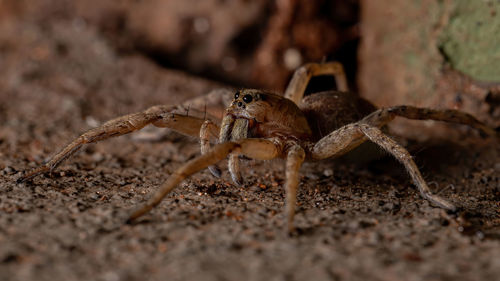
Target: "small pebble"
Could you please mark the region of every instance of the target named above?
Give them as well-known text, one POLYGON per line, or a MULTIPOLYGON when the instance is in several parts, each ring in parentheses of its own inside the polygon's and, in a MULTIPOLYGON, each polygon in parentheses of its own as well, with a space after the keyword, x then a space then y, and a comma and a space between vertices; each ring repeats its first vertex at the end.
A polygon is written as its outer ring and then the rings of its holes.
POLYGON ((327 169, 325 170, 324 170, 323 174, 325 175, 323 176, 330 177, 333 175, 333 170, 331 169, 327 169))
POLYGON ((104 155, 101 153, 94 153, 92 156, 92 160, 95 162, 99 162, 103 160, 104 159, 104 155))
POLYGON ((388 202, 386 203, 382 206, 382 208, 385 212, 386 211, 391 211, 393 210, 395 206, 394 203, 390 202, 388 202))
POLYGON ((302 56, 299 50, 294 48, 289 48, 287 49, 286 49, 283 55, 284 66, 290 70, 293 70, 299 67, 302 63, 302 56))

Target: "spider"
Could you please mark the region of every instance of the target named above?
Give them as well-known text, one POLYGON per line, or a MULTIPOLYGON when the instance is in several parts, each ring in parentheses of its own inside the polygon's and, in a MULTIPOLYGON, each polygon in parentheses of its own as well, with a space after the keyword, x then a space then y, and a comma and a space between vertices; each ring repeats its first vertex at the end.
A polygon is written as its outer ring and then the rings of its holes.
POLYGON ((141 207, 130 215, 128 221, 131 222, 149 211, 155 206, 184 179, 208 167, 214 176, 220 177, 221 171, 216 165, 219 161, 228 158, 228 169, 235 184, 239 185, 243 184, 239 163, 241 157, 263 160, 282 158, 286 161, 286 200, 285 209, 288 231, 293 231, 297 189, 299 182, 299 170, 304 160, 318 160, 341 156, 368 140, 376 144, 391 154, 404 165, 422 197, 430 201, 434 205, 450 211, 457 210, 453 204, 431 192, 408 151, 383 132, 384 126, 398 116, 410 119, 427 119, 458 123, 468 125, 489 136, 497 137, 497 133, 469 114, 455 110, 439 110, 409 106, 396 106, 378 109, 368 101, 348 92, 345 75, 341 64, 336 62, 318 64, 307 64, 296 70, 283 96, 260 90, 246 89, 236 91, 232 100, 225 110, 220 125, 217 119, 211 116, 197 117, 186 112, 182 114, 182 106, 154 106, 144 111, 120 117, 109 121, 81 135, 50 159, 47 163, 24 174, 17 181, 22 182, 46 172, 50 172, 84 145, 139 130, 149 124, 172 129, 186 135, 200 137, 201 155, 186 163, 172 174, 153 196, 141 207), (329 75, 335 78, 338 91, 327 91, 304 96, 305 90, 312 76, 329 75))

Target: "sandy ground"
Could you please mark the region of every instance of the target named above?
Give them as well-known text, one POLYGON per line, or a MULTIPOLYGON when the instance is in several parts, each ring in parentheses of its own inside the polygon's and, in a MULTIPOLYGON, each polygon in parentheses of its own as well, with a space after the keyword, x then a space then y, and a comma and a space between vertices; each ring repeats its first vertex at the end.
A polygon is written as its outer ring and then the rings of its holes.
POLYGON ((60 166, 52 175, 42 176, 23 184, 14 183, 23 171, 36 166, 82 132, 110 118, 144 109, 155 104, 175 104, 218 87, 215 83, 159 68, 144 58, 117 54, 94 32, 76 22, 72 25, 35 26, 9 29, 16 39, 2 42, 0 78, 0 280, 334 280, 500 280, 500 149, 497 141, 479 138, 472 130, 468 138, 447 142, 417 144, 416 160, 436 193, 453 201, 461 210, 453 214, 433 207, 419 195, 401 167, 389 158, 362 165, 332 162, 307 163, 303 166, 296 220, 299 233, 289 238, 285 233, 284 220, 283 162, 247 161, 244 174, 247 184, 241 188, 231 185, 226 172, 222 180, 215 180, 206 170, 185 181, 156 208, 134 225, 124 224, 124 217, 145 200, 181 164, 199 154, 196 140, 169 133, 156 140, 142 141, 128 135, 89 146, 60 166))

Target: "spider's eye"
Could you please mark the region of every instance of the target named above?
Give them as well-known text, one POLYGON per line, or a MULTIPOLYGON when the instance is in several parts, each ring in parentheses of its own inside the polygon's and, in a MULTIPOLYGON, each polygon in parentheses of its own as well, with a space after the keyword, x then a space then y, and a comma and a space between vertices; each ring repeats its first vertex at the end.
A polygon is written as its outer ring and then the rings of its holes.
POLYGON ((252 100, 253 99, 252 96, 247 94, 247 96, 246 94, 243 98, 243 101, 246 103, 250 103, 252 100))
POLYGON ((239 92, 236 92, 234 96, 234 99, 237 99, 239 96, 239 92))

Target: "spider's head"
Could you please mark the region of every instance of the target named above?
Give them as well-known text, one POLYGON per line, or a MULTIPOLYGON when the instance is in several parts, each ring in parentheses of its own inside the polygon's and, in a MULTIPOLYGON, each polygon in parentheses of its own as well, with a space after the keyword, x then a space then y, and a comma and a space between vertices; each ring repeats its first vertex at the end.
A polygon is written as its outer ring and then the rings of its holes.
POLYGON ((270 106, 265 102, 266 98, 261 91, 245 89, 236 92, 232 102, 226 110, 225 115, 222 121, 219 139, 221 143, 226 141, 247 138, 249 131, 256 123, 265 121, 266 107, 270 106))
POLYGON ((268 110, 270 105, 268 102, 268 94, 258 90, 245 89, 237 91, 234 95, 234 98, 229 108, 228 109, 228 113, 233 115, 236 118, 244 118, 252 120, 254 119, 258 120, 262 122, 264 120, 264 116, 267 108, 268 110))
POLYGON ((222 124, 221 129, 220 142, 232 139, 246 138, 249 131, 253 132, 247 137, 271 137, 277 134, 298 137, 302 137, 310 135, 310 130, 305 117, 297 105, 290 100, 282 96, 260 90, 250 89, 244 89, 236 92, 232 102, 227 109, 222 124))

